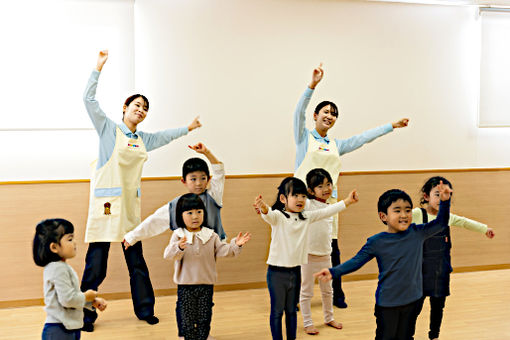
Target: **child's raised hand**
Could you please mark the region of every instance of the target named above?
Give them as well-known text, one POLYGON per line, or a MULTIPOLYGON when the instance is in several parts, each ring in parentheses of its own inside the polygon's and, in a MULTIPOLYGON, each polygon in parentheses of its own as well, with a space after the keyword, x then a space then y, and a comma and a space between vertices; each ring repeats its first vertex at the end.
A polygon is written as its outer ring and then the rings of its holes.
POLYGON ((343 200, 346 206, 346 207, 350 205, 358 202, 359 201, 359 197, 357 192, 355 188, 354 190, 351 191, 347 197, 343 200))
POLYGON ((108 50, 103 50, 99 52, 96 69, 97 69, 97 71, 101 72, 102 68, 106 62, 108 58, 108 50))
POLYGON ((255 198, 255 201, 253 205, 255 209, 255 210, 259 215, 262 211, 263 214, 267 214, 269 209, 268 208, 267 204, 264 202, 261 195, 260 195, 255 198))
POLYGON ((314 89, 318 83, 322 80, 324 73, 323 69, 322 68, 322 61, 319 66, 313 70, 312 78, 311 82, 309 86, 312 89, 314 89))
POLYGON ((197 116, 188 127, 188 131, 191 131, 202 126, 202 125, 199 120, 199 117, 201 116, 197 116))
POLYGON ((92 306, 100 310, 100 311, 104 311, 106 309, 107 305, 107 304, 106 300, 102 298, 96 297, 94 301, 92 302, 92 306))
POLYGON ((314 277, 324 282, 326 282, 332 280, 332 276, 328 268, 325 268, 320 271, 316 273, 313 274, 314 277))
POLYGON ((87 302, 92 302, 96 299, 97 295, 97 291, 89 289, 90 290, 84 291, 85 299, 87 302))
POLYGON ((441 201, 445 201, 449 200, 453 191, 448 185, 442 183, 444 182, 440 181, 440 183, 438 186, 438 187, 440 198, 441 201))
POLYGON ((400 128, 407 127, 409 123, 409 119, 408 118, 404 118, 394 123, 392 123, 392 127, 395 129, 396 128, 400 128))
POLYGON ((122 243, 124 247, 125 251, 126 250, 131 246, 124 238, 122 242, 122 243))
POLYGON ((494 238, 495 234, 494 230, 492 228, 488 228, 486 234, 485 232, 486 237, 488 237, 490 239, 494 238))
POLYGON ((209 151, 205 146, 203 143, 200 142, 195 145, 188 145, 189 148, 197 152, 198 153, 204 154, 209 151))
POLYGON ((248 232, 243 235, 240 231, 236 238, 236 242, 235 240, 236 245, 240 247, 247 243, 251 238, 251 233, 248 233, 248 232))
POLYGON ((185 250, 183 249, 187 248, 187 239, 185 235, 181 240, 180 240, 178 245, 181 250, 185 250))

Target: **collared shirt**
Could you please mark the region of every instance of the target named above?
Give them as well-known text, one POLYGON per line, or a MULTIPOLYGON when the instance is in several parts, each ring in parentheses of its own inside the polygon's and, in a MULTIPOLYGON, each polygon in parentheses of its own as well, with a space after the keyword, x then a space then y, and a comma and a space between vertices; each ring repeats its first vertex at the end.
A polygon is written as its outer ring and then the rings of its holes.
MULTIPOLYGON (((296 146, 296 152, 295 171, 303 161, 308 148, 308 140, 310 132, 305 126, 306 120, 306 110, 314 90, 307 87, 300 99, 294 113, 294 134, 296 146)), ((339 156, 353 151, 359 148, 365 144, 371 142, 377 138, 393 131, 393 126, 389 123, 373 129, 368 130, 362 133, 346 139, 333 139, 336 143, 339 152, 339 156)), ((311 133, 317 141, 329 144, 330 140, 329 136, 323 137, 314 129, 311 133)))
POLYGON ((123 122, 117 125, 114 121, 107 117, 100 107, 98 102, 95 97, 100 72, 94 69, 90 76, 84 93, 83 98, 87 112, 100 138, 99 147, 99 155, 96 169, 100 169, 110 158, 114 150, 116 137, 116 126, 128 137, 133 139, 142 138, 144 144, 148 152, 165 145, 175 139, 188 134, 188 128, 184 127, 173 129, 169 129, 153 133, 148 133, 138 130, 133 133, 123 122))

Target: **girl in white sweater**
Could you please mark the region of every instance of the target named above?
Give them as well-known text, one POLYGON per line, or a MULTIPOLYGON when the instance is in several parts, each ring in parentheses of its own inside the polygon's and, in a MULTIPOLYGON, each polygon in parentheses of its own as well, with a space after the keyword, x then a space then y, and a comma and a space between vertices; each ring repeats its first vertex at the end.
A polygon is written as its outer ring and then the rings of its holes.
POLYGON ((254 207, 260 212, 263 220, 270 224, 272 229, 270 249, 267 262, 268 266, 267 281, 271 302, 270 326, 273 339, 278 340, 283 339, 282 332, 282 318, 284 311, 286 316, 286 328, 287 340, 296 339, 297 317, 296 307, 299 300, 301 281, 301 272, 300 265, 308 263, 308 228, 311 223, 334 215, 343 210, 349 205, 358 201, 357 191, 352 191, 346 199, 322 209, 311 211, 304 211, 307 197, 307 187, 300 179, 293 177, 286 177, 278 188, 276 201, 270 210, 268 205, 263 201, 260 195, 255 199, 254 207))
MULTIPOLYGON (((331 267, 332 237, 332 229, 334 221, 333 217, 329 217, 310 224, 308 243, 308 263, 301 266, 302 283, 301 284, 300 303, 303 319, 304 329, 307 334, 314 335, 318 334, 319 330, 314 326, 311 313, 311 300, 313 296, 313 292, 315 280, 313 273, 317 272, 326 267, 331 267)), ((324 169, 320 168, 316 168, 307 173, 306 178, 309 196, 305 207, 307 211, 312 211, 328 207, 327 200, 331 197, 333 190, 332 179, 329 173, 324 169)), ((334 320, 333 311, 333 293, 332 282, 319 281, 321 293, 324 318, 325 325, 338 329, 342 329, 342 324, 334 320)))

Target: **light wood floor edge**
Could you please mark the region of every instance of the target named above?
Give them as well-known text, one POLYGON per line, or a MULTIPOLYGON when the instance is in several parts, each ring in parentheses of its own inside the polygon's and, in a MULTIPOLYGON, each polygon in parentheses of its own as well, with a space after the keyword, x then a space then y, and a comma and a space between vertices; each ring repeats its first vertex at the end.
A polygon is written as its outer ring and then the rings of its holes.
MULTIPOLYGON (((253 289, 266 288, 267 286, 266 282, 252 282, 248 283, 217 285, 213 288, 216 292, 221 291, 228 291, 253 289)), ((44 299, 38 299, 12 300, 4 301, 0 301, 0 309, 11 308, 16 308, 34 306, 40 306, 44 305, 44 299)), ((495 265, 469 266, 454 268, 454 273, 461 273, 482 271, 510 269, 510 264, 499 264, 495 265)), ((377 279, 377 274, 353 274, 342 277, 342 281, 347 282, 369 280, 377 279)), ((129 299, 132 295, 128 292, 120 292, 116 293, 112 293, 100 294, 107 300, 112 300, 129 299)), ((170 289, 159 289, 154 291, 156 297, 175 295, 177 290, 175 287, 170 289)))
MULTIPOLYGON (((341 172, 340 176, 368 175, 401 174, 439 173, 468 172, 487 172, 510 171, 510 167, 508 168, 471 168, 449 169, 432 169, 410 170, 385 170, 363 171, 355 171, 341 172)), ((45 184, 68 183, 87 183, 91 181, 88 179, 71 179, 67 180, 40 180, 18 181, 0 181, 0 185, 12 185, 35 184, 45 184)), ((226 179, 264 178, 281 178, 294 175, 291 173, 281 173, 279 174, 255 174, 233 175, 226 175, 226 179)), ((177 180, 181 179, 181 176, 165 176, 161 177, 143 177, 141 181, 177 180)))

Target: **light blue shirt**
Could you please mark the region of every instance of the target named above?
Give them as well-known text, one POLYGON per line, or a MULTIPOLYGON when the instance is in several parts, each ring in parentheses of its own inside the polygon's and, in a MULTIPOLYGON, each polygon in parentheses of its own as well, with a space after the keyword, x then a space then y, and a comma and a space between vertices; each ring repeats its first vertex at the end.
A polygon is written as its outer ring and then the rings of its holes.
MULTIPOLYGON (((299 101, 294 114, 294 134, 296 146, 296 150, 295 171, 303 161, 308 148, 308 140, 310 132, 305 126, 306 120, 306 110, 314 90, 307 87, 299 101)), ((339 156, 353 151, 359 148, 365 144, 371 142, 377 138, 393 131, 393 126, 389 123, 372 129, 346 139, 334 139, 336 143, 339 152, 339 156)), ((314 129, 311 133, 317 141, 329 144, 330 140, 328 136, 323 137, 314 129)))
POLYGON ((93 70, 88 81, 83 98, 87 112, 99 136, 99 155, 97 165, 97 169, 103 166, 110 158, 114 149, 116 138, 116 126, 128 137, 134 139, 141 138, 148 152, 165 145, 175 139, 188 134, 188 128, 184 127, 173 129, 169 129, 153 133, 148 133, 140 131, 131 132, 124 122, 117 124, 114 121, 107 117, 100 107, 98 102, 95 97, 100 71, 93 70))

